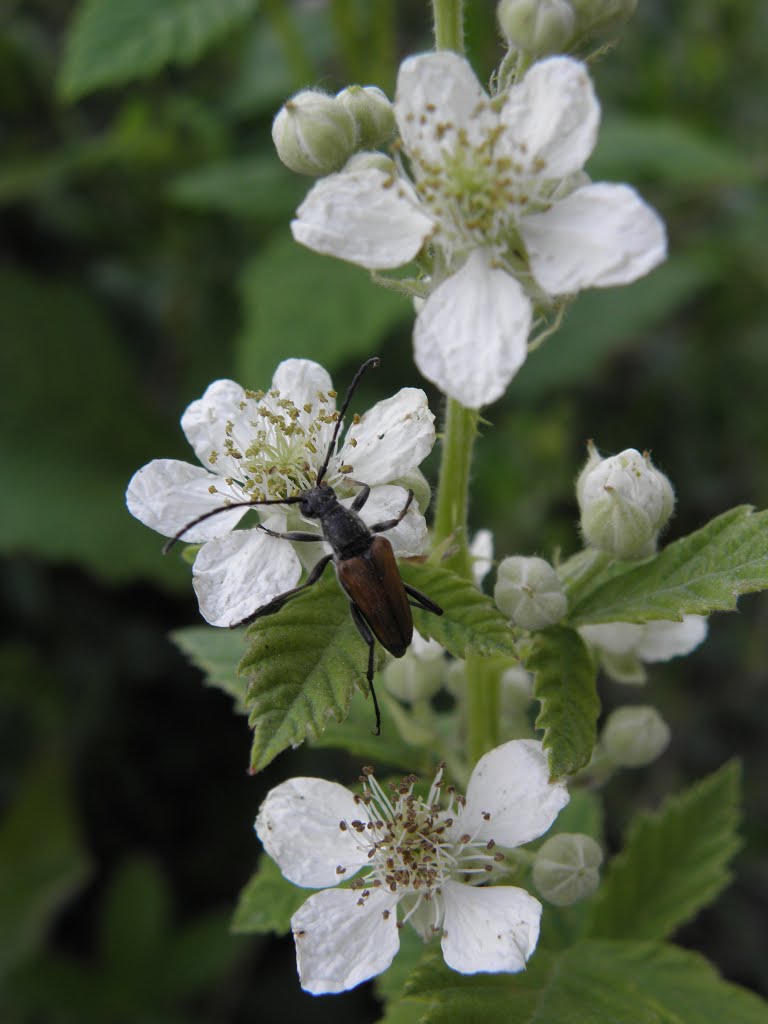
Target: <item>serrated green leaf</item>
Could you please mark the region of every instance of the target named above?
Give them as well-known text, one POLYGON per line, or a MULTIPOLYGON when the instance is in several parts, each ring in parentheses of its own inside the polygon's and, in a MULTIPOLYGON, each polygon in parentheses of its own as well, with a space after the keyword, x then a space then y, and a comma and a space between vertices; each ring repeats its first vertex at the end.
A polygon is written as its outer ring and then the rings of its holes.
POLYGON ((425 563, 402 561, 399 566, 403 580, 423 593, 443 609, 443 615, 439 616, 414 608, 413 615, 415 626, 424 637, 433 638, 457 658, 465 658, 470 652, 482 655, 503 654, 517 658, 513 634, 506 620, 490 598, 479 591, 473 584, 447 569, 425 563))
POLYGON ((544 730, 543 744, 549 755, 550 772, 553 778, 575 773, 589 761, 597 739, 597 719, 601 708, 596 687, 596 669, 588 650, 578 633, 565 627, 555 626, 536 634, 533 653, 526 667, 535 673, 534 696, 542 704, 534 727, 544 730))
MULTIPOLYGON (((254 734, 251 757, 251 772, 259 771, 284 749, 298 744, 308 737, 318 738, 331 715, 340 722, 347 714, 356 684, 367 694, 366 674, 368 650, 351 618, 348 601, 335 578, 326 578, 286 605, 276 614, 256 620, 247 630, 247 650, 239 669, 248 682, 246 701, 254 734)), ((376 644, 376 662, 383 663, 383 650, 376 644)))
POLYGON ((597 896, 589 933, 594 936, 639 939, 663 939, 713 900, 730 881, 729 862, 741 845, 738 835, 740 767, 736 762, 729 762, 719 770, 682 793, 667 799, 657 813, 639 813, 632 823, 624 849, 609 865, 597 896))
POLYGON ((493 1020, 509 1024, 699 1024, 765 1024, 768 1006, 752 993, 722 980, 702 957, 669 945, 648 943, 590 940, 575 944, 557 956, 537 950, 522 973, 514 975, 460 975, 449 970, 436 957, 417 966, 406 984, 407 1003, 422 1003, 423 1013, 419 1024, 486 1024, 493 1020))
POLYGON ((273 860, 265 854, 261 856, 257 870, 241 892, 231 924, 232 932, 240 934, 265 934, 270 932, 280 935, 291 932, 290 918, 315 890, 299 888, 286 880, 273 860))
POLYGON ((290 218, 306 190, 306 183, 289 174, 274 154, 265 154, 249 157, 242 157, 197 168, 177 177, 168 188, 169 198, 178 205, 197 210, 223 213, 240 219, 251 217, 278 222, 290 218))
POLYGON ((683 614, 708 614, 714 611, 734 611, 738 595, 768 588, 768 511, 756 513, 747 505, 734 508, 720 515, 699 530, 667 546, 658 556, 635 567, 626 565, 608 570, 609 578, 595 577, 594 586, 570 607, 569 620, 574 625, 611 622, 643 622, 662 619, 680 619, 683 614))
POLYGON ((245 629, 232 630, 200 625, 181 629, 171 632, 170 638, 196 667, 204 673, 206 684, 219 688, 235 700, 236 710, 245 713, 246 680, 237 672, 246 647, 245 629))
POLYGON ((376 286, 365 272, 349 264, 317 254, 295 243, 286 233, 265 246, 246 265, 240 279, 240 287, 244 308, 244 326, 236 343, 237 379, 256 385, 271 379, 276 364, 289 352, 295 357, 308 357, 331 368, 348 356, 370 356, 384 336, 412 314, 407 301, 401 296, 376 286))
POLYGON ((257 0, 105 0, 82 0, 73 19, 66 42, 64 62, 59 76, 58 91, 65 100, 72 101, 101 88, 152 75, 168 64, 188 65, 194 63, 204 51, 234 29, 246 22, 259 5, 257 0))

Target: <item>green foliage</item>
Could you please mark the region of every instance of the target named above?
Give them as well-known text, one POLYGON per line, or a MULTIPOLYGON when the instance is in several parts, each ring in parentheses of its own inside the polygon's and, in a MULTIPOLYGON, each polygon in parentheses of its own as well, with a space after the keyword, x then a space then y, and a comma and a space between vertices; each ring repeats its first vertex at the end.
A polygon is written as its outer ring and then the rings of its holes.
MULTIPOLYGON (((245 264, 240 280, 244 312, 243 328, 237 340, 237 377, 249 386, 264 388, 271 378, 277 363, 286 356, 311 358, 326 366, 336 365, 345 357, 364 357, 376 352, 385 336, 410 316, 409 305, 403 297, 375 286, 365 272, 348 264, 316 254, 294 242, 286 232, 267 244, 245 264)), ((287 180, 291 180, 290 172, 283 170, 287 180)))
POLYGON ((220 689, 233 698, 237 711, 245 713, 246 681, 237 672, 245 647, 245 629, 232 630, 217 628, 210 626, 193 626, 177 630, 170 634, 170 638, 197 668, 203 672, 206 683, 220 689))
POLYGON ((536 634, 534 650, 526 666, 535 673, 534 696, 542 704, 534 727, 544 730, 543 744, 549 755, 550 774, 554 778, 575 773, 589 761, 597 738, 597 720, 600 710, 600 704, 596 689, 596 669, 588 650, 578 633, 571 629, 555 626, 536 634))
POLYGON ((718 270, 718 253, 703 252, 699 245, 695 250, 677 252, 651 274, 625 287, 592 290, 580 294, 566 315, 562 328, 526 361, 513 384, 517 401, 538 401, 558 389, 572 390, 580 385, 588 385, 611 354, 623 349, 669 319, 678 310, 686 305, 701 291, 710 285, 718 270))
MULTIPOLYGON (((318 737, 331 715, 339 722, 347 715, 355 685, 368 692, 365 678, 368 650, 351 618, 348 601, 335 578, 325 578, 285 606, 276 614, 257 619, 247 630, 248 648, 239 668, 248 682, 246 702, 254 734, 251 756, 251 773, 258 772, 283 750, 306 739, 318 737)), ((377 644, 376 659, 380 665, 383 660, 383 650, 377 644)))
POLYGON ((537 951, 523 973, 515 975, 484 975, 464 976, 451 971, 437 958, 423 962, 411 975, 406 986, 407 1003, 423 1005, 419 1024, 486 1024, 489 1020, 510 1024, 650 1024, 765 1024, 767 1005, 751 993, 722 980, 704 958, 672 946, 649 943, 592 940, 578 943, 556 956, 537 951))
POLYGON ((228 936, 225 914, 213 912, 197 918, 178 928, 173 927, 168 882, 154 861, 143 858, 126 860, 113 874, 101 908, 99 948, 91 959, 83 960, 51 953, 43 956, 13 976, 4 997, 9 1008, 22 1007, 33 1016, 10 1019, 38 1019, 65 1024, 101 1024, 104 1020, 120 1024, 158 1020, 174 1024, 191 1019, 179 1006, 197 999, 212 985, 223 983, 245 951, 245 947, 228 936))
POLYGON ((291 932, 290 918, 315 890, 300 888, 287 881, 271 858, 262 854, 257 870, 241 892, 231 925, 231 930, 238 934, 265 934, 270 932, 280 935, 291 932))
POLYGON ((189 65, 195 63, 205 50, 249 19, 257 8, 257 0, 131 0, 130 4, 119 0, 81 0, 67 37, 66 52, 58 84, 59 94, 70 102, 101 88, 125 83, 134 79, 151 76, 168 64, 189 65))
POLYGON ((32 551, 55 562, 76 561, 100 577, 114 582, 144 574, 169 583, 185 577, 175 559, 161 559, 159 537, 132 521, 124 505, 124 491, 132 472, 141 464, 141 453, 163 443, 164 430, 147 412, 137 419, 130 414, 139 400, 135 372, 98 305, 72 285, 50 283, 43 278, 6 270, 0 273, 0 298, 6 342, 0 348, 0 473, 14 485, 5 489, 0 545, 5 552, 32 551), (39 363, 29 360, 30 351, 36 352, 39 363))
POLYGON ((736 762, 731 762, 681 794, 668 798, 656 814, 640 813, 633 820, 624 849, 610 864, 598 894, 589 934, 600 937, 662 940, 714 899, 730 881, 729 863, 741 844, 736 831, 739 823, 740 768, 736 762))
POLYGON ((629 564, 608 567, 604 576, 592 577, 587 591, 569 594, 570 621, 575 625, 616 621, 637 622, 664 619, 680 619, 683 614, 707 614, 717 610, 734 611, 738 595, 768 588, 768 512, 754 513, 750 506, 739 506, 722 514, 697 531, 669 545, 656 557, 636 566, 629 564))
POLYGON ((80 839, 75 819, 69 780, 65 767, 54 757, 40 760, 32 766, 15 799, 8 808, 0 829, 0 979, 36 951, 55 915, 83 884, 89 873, 89 860, 80 839))
POLYGON ((398 564, 403 580, 422 592, 443 609, 443 616, 438 616, 413 607, 414 624, 423 637, 435 639, 455 657, 464 658, 470 653, 482 655, 505 654, 517 659, 514 636, 506 620, 490 598, 479 591, 473 584, 447 569, 425 563, 403 561, 398 564))
POLYGON ((633 180, 650 179, 688 187, 709 187, 728 184, 745 184, 756 180, 756 168, 741 152, 722 139, 709 138, 697 129, 681 120, 658 117, 643 117, 615 114, 606 118, 601 127, 598 142, 588 168, 591 178, 619 181, 629 178, 633 180))
POLYGON ((180 175, 169 185, 168 196, 177 205, 202 212, 217 212, 239 219, 289 219, 306 190, 306 182, 290 174, 273 153, 254 156, 236 158, 203 166, 180 175))

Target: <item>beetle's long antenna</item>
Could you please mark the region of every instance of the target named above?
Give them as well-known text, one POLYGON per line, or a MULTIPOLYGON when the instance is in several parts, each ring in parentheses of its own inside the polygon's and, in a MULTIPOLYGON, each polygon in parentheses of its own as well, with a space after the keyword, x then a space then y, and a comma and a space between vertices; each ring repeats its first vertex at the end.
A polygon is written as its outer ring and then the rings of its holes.
POLYGON ((316 486, 320 485, 326 473, 341 427, 343 418, 360 380, 365 372, 372 367, 377 367, 381 364, 379 357, 370 357, 357 371, 348 389, 336 421, 331 441, 323 464, 316 477, 316 486))
POLYGON ((235 502, 207 512, 186 524, 180 531, 166 542, 162 550, 162 554, 167 554, 176 543, 191 529, 202 522, 219 514, 237 508, 279 504, 292 504, 297 503, 301 500, 301 496, 297 495, 281 499, 267 499, 260 501, 235 502))

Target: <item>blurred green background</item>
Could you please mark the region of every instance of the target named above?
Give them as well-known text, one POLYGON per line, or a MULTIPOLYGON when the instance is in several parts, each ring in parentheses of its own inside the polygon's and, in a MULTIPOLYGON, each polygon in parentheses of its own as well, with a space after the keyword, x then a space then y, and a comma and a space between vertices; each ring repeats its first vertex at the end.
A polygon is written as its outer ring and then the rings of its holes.
MULTIPOLYGON (((2 473, 0 596, 0 1019, 9 1024, 173 1024, 288 1019, 377 1019, 376 1002, 366 989, 334 999, 312 999, 297 988, 291 941, 228 936, 228 918, 260 852, 251 825, 265 790, 287 775, 315 773, 351 781, 360 767, 340 756, 302 749, 281 757, 262 777, 247 777, 249 732, 224 695, 207 688, 166 637, 171 629, 200 621, 183 561, 160 556, 160 541, 125 512, 123 492, 132 472, 152 457, 189 457, 177 420, 216 376, 264 387, 281 357, 305 355, 325 363, 342 389, 363 356, 379 353, 383 367, 360 388, 359 409, 405 385, 423 386, 411 362, 409 304, 372 286, 363 272, 302 250, 292 242, 287 221, 309 184, 281 167, 271 149, 270 121, 284 97, 306 84, 334 90, 354 80, 392 90, 397 59, 430 44, 428 4, 403 0, 132 0, 6 0, 0 7, 0 462, 2 473)), ((593 66, 605 122, 591 174, 637 185, 670 225, 670 262, 634 286, 581 296, 559 335, 531 358, 504 399, 485 412, 492 425, 477 448, 472 525, 494 529, 497 554, 572 552, 578 545, 572 484, 590 437, 606 453, 648 447, 678 489, 678 509, 668 537, 678 537, 738 502, 768 505, 768 200, 765 189, 768 7, 757 0, 644 0, 618 45, 593 66)), ((728 977, 768 995, 768 600, 753 596, 740 601, 740 614, 713 618, 709 642, 689 659, 657 667, 645 692, 601 683, 606 707, 632 700, 656 703, 673 727, 673 746, 652 769, 617 778, 608 788, 609 842, 615 848, 633 806, 650 804, 737 754, 745 760, 746 838, 733 887, 677 938, 713 958, 728 977)), ((468 3, 467 42, 476 67, 485 78, 500 56, 490 1, 468 3)))

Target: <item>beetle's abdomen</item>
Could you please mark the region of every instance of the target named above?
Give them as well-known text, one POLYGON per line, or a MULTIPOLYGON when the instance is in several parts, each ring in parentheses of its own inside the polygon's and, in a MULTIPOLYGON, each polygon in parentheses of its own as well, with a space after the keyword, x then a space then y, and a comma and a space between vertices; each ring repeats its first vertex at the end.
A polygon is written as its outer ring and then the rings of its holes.
POLYGON ((372 539, 366 551, 351 558, 338 559, 335 564, 338 579, 346 593, 359 609, 375 636, 385 649, 397 658, 402 657, 412 640, 413 632, 412 614, 390 542, 384 536, 376 535, 372 539))

